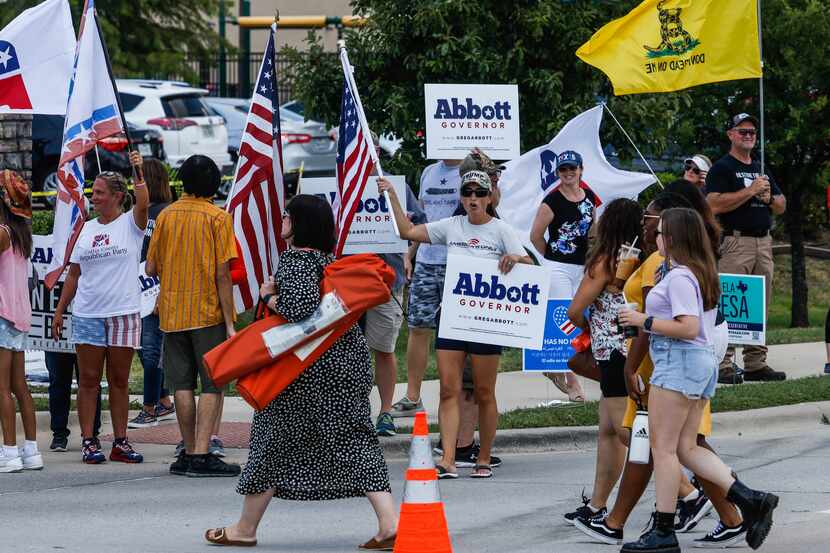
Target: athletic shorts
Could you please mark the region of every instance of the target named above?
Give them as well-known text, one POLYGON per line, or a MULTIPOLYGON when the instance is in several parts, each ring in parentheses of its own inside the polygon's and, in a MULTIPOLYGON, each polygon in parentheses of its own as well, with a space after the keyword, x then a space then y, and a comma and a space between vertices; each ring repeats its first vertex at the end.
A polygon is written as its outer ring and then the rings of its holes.
POLYGON ((394 353, 399 333, 403 320, 403 312, 402 307, 403 289, 394 292, 390 300, 367 311, 365 317, 364 334, 369 348, 383 353, 394 353))
POLYGON ((203 355, 226 340, 227 335, 224 323, 214 326, 184 331, 165 333, 163 341, 163 362, 165 381, 166 386, 173 391, 186 390, 194 391, 197 387, 197 376, 201 383, 201 388, 203 393, 220 393, 224 390, 214 385, 203 362, 203 355))
POLYGON ((0 318, 0 349, 5 349, 17 352, 24 351, 26 338, 27 333, 16 329, 11 322, 4 318, 0 318))
POLYGON ((139 312, 131 314, 100 318, 83 317, 72 315, 72 333, 71 342, 75 344, 89 345, 101 347, 127 347, 140 350, 141 342, 141 317, 139 312))
POLYGON ((413 272, 412 280, 409 289, 410 293, 408 307, 408 327, 413 328, 424 328, 433 329, 437 328, 437 322, 436 315, 441 303, 446 269, 446 265, 435 265, 416 262, 413 272))
POLYGON ((609 360, 597 360, 597 364, 601 374, 600 384, 603 397, 610 398, 627 397, 628 395, 625 381, 624 370, 626 358, 622 353, 615 349, 613 349, 609 360))
MULTIPOLYGON (((436 337, 435 342, 435 350, 463 351, 471 355, 502 355, 502 346, 472 342, 436 337)), ((440 310, 436 317, 436 321, 440 329, 440 310)))

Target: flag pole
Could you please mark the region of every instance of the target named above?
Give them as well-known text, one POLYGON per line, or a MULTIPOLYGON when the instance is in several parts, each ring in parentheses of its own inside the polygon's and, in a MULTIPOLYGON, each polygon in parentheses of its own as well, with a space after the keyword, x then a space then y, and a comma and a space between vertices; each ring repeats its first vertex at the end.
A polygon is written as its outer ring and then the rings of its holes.
MULTIPOLYGON (((121 100, 115 80, 108 50, 97 16, 97 10, 93 7, 94 12, 93 16, 101 45, 103 50, 109 78, 114 92, 121 122, 128 145, 128 151, 132 152, 134 150, 123 108, 121 100)), ((143 176, 140 168, 132 167, 134 180, 143 180, 143 176)))
POLYGON ((608 112, 619 127, 625 136, 629 141, 648 169, 654 177, 661 188, 661 189, 665 189, 663 184, 641 152, 630 136, 610 109, 605 102, 600 103, 604 108, 608 112))
POLYGON ((765 113, 764 90, 764 62, 763 51, 762 28, 762 10, 761 8, 762 0, 758 0, 757 5, 758 32, 759 42, 759 48, 761 68, 761 76, 759 80, 759 99, 760 115, 759 119, 760 125, 760 155, 761 175, 765 174, 765 113))
MULTIPOLYGON (((356 109, 358 110, 358 117, 364 137, 364 141, 369 145, 369 153, 377 170, 378 177, 384 177, 378 154, 372 141, 371 134, 356 84, 353 77, 353 68, 349 62, 347 50, 344 42, 341 45, 341 61, 343 65, 344 73, 345 77, 348 81, 354 97, 356 109)), ((394 232, 396 237, 400 238, 398 227, 394 212, 391 207, 391 202, 388 191, 384 191, 384 197, 388 206, 394 232)))

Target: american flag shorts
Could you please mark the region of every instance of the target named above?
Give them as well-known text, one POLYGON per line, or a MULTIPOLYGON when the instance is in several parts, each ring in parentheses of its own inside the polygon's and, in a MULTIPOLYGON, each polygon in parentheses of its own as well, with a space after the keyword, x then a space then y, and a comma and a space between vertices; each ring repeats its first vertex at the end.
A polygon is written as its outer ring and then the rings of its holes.
POLYGON ((72 342, 76 344, 84 344, 102 347, 128 347, 136 349, 140 348, 141 342, 141 318, 139 313, 123 315, 102 318, 95 318, 72 316, 72 342))

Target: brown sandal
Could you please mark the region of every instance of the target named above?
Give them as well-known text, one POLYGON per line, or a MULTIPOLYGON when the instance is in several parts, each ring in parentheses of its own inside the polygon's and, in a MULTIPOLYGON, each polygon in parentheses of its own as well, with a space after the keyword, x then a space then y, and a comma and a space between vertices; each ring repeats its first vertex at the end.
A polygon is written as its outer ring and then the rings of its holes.
POLYGON ((392 536, 381 541, 377 541, 374 537, 367 542, 363 544, 358 546, 358 549, 365 550, 388 551, 392 551, 394 547, 396 536, 392 536))
POLYGON ((205 538, 209 543, 217 545, 226 546, 253 547, 257 545, 257 540, 230 540, 227 536, 225 527, 220 528, 210 529, 205 532, 205 538), (213 531, 213 536, 209 535, 213 531))

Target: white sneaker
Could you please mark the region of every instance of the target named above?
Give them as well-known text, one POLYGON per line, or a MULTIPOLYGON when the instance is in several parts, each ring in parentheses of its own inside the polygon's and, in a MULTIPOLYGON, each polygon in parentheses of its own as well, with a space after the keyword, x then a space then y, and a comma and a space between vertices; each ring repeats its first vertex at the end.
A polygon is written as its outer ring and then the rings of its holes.
POLYGON ((23 464, 21 457, 17 456, 13 457, 6 457, 0 448, 0 473, 12 473, 21 472, 23 469, 23 464))
POLYGON ((22 466, 24 470, 41 470, 44 468, 44 464, 42 456, 39 452, 35 452, 34 454, 28 455, 21 449, 22 466))

